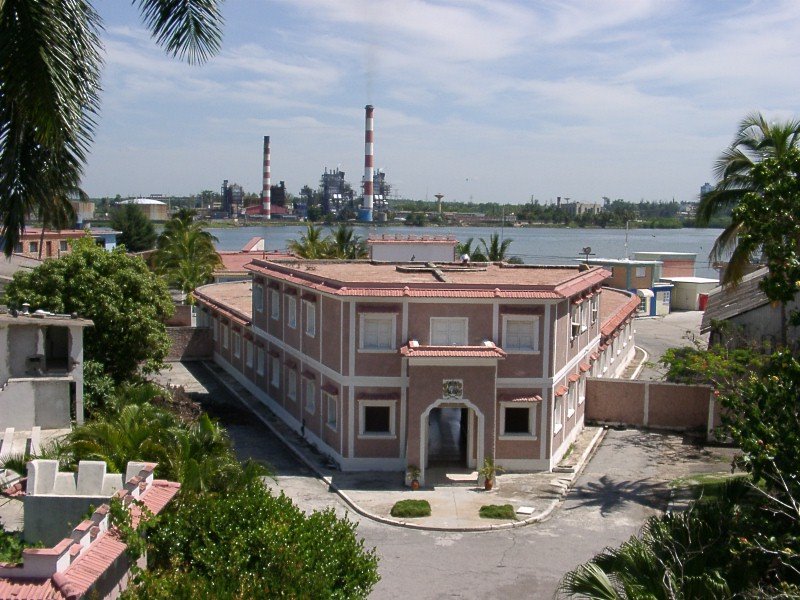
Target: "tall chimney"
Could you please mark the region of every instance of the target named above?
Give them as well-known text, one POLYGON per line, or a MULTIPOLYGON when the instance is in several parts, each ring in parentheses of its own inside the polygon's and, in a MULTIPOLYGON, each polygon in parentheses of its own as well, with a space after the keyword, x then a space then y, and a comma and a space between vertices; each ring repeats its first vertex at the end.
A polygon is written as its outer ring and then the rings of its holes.
POLYGON ((366 105, 365 134, 365 149, 363 205, 360 211, 359 220, 365 222, 371 222, 373 219, 373 178, 374 165, 373 144, 374 140, 373 136, 374 132, 373 125, 373 105, 366 105))
POLYGON ((263 174, 262 197, 262 203, 261 212, 267 220, 271 218, 271 185, 270 162, 270 140, 269 136, 264 136, 263 155, 263 174))

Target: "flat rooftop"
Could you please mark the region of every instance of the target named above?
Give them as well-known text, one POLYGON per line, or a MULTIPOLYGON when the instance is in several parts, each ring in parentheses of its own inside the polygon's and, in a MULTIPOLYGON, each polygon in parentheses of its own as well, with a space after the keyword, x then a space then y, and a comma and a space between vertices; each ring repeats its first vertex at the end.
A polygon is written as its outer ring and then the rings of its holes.
POLYGON ((241 321, 248 322, 252 321, 252 284, 251 280, 211 284, 199 287, 194 291, 195 295, 241 321))
POLYGON ((308 261, 304 260, 276 261, 256 260, 246 266, 248 270, 299 285, 303 285, 341 295, 368 295, 367 290, 396 290, 398 296, 425 289, 429 295, 436 295, 436 291, 462 291, 466 297, 472 292, 481 292, 502 297, 505 292, 529 292, 540 298, 560 298, 569 297, 601 283, 610 273, 601 267, 559 266, 511 265, 495 263, 472 263, 465 265, 458 263, 390 263, 366 261, 308 261))

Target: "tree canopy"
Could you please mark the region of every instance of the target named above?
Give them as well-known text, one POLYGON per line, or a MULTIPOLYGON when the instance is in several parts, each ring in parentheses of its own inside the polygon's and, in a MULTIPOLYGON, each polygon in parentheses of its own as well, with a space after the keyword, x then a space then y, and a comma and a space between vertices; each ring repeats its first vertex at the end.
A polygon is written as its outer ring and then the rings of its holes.
POLYGON ((117 239, 118 243, 124 245, 129 252, 139 252, 152 249, 157 236, 153 223, 149 220, 140 207, 134 204, 121 204, 113 210, 110 224, 112 228, 121 232, 117 239))
POLYGON ((56 260, 48 260, 30 272, 17 272, 5 291, 8 304, 18 306, 27 301, 34 310, 39 308, 59 313, 74 313, 93 320, 94 326, 84 330, 85 358, 102 363, 106 371, 119 383, 139 373, 153 373, 162 367, 170 344, 163 321, 174 312, 173 305, 165 284, 149 270, 141 258, 129 256, 121 247, 110 252, 98 247, 89 236, 76 240, 70 253, 56 260))

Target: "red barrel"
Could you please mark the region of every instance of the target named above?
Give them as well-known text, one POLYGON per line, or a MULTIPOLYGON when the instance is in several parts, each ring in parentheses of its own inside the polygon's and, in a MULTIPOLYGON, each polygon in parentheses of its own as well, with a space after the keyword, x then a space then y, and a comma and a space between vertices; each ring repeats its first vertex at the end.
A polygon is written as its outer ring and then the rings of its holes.
POLYGON ((699 296, 698 306, 699 310, 704 311, 706 308, 708 300, 709 295, 706 293, 700 293, 699 296))

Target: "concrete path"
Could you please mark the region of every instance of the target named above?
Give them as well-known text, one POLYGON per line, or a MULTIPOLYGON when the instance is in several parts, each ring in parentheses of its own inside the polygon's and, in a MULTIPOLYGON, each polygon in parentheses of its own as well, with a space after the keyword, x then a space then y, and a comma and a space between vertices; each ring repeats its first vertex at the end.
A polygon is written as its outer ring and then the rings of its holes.
POLYGON ((634 323, 636 345, 647 352, 648 356, 647 362, 639 374, 638 379, 661 380, 665 369, 657 363, 668 348, 694 345, 689 338, 693 336, 703 343, 707 342, 708 335, 700 336, 700 325, 702 317, 702 311, 683 311, 671 313, 663 317, 636 319, 634 323))

